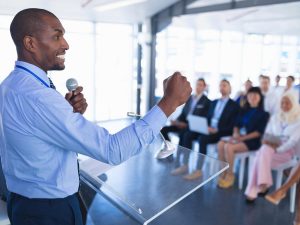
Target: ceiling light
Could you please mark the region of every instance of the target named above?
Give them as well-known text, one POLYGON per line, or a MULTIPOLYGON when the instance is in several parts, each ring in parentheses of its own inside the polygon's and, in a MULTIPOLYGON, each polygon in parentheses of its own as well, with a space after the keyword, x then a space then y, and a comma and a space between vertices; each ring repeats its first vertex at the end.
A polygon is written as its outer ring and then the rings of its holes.
POLYGON ((98 11, 106 11, 127 6, 140 3, 148 1, 146 0, 122 0, 120 1, 114 2, 106 4, 100 5, 93 8, 97 10, 98 11))

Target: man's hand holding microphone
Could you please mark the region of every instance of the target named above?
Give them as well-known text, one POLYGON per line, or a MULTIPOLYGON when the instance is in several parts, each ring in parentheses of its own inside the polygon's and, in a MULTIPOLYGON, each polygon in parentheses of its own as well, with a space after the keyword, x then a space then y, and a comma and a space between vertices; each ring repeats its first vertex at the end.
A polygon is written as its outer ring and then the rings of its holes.
POLYGON ((73 112, 77 112, 81 114, 83 114, 86 110, 88 105, 84 96, 82 93, 83 89, 83 87, 79 86, 78 85, 77 81, 73 78, 67 79, 66 86, 69 91, 65 96, 65 98, 70 104, 73 108, 73 112))

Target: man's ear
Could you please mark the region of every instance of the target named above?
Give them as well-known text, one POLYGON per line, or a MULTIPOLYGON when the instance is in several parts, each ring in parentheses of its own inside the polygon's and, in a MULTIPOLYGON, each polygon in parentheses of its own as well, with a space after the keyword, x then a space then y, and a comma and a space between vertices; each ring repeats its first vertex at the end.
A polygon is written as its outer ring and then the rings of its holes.
POLYGON ((36 45, 35 38, 31 36, 28 35, 24 37, 23 40, 24 47, 27 51, 31 52, 35 52, 36 45))

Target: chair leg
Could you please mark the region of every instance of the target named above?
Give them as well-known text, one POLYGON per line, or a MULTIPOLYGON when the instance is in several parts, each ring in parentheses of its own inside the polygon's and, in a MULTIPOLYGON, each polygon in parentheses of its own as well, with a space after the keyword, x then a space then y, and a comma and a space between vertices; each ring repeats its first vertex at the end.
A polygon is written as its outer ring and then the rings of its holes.
POLYGON ((251 173, 254 161, 255 157, 256 156, 250 156, 248 159, 248 179, 250 177, 250 173, 251 173))
POLYGON ((283 173, 283 171, 282 170, 278 170, 277 172, 276 183, 276 188, 275 186, 276 190, 281 186, 282 183, 283 173))
POLYGON ((241 158, 239 172, 239 189, 241 190, 243 186, 244 173, 245 165, 245 158, 243 158, 245 157, 241 158))
POLYGON ((291 188, 290 193, 290 212, 293 213, 294 213, 295 209, 296 193, 296 186, 298 185, 294 184, 291 188))

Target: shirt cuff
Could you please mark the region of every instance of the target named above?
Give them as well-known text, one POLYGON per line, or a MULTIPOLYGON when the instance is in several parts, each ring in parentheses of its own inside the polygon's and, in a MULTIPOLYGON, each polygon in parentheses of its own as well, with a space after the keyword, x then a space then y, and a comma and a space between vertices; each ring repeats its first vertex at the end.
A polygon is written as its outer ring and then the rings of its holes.
POLYGON ((165 114, 160 108, 160 107, 156 105, 141 119, 144 121, 149 125, 154 133, 154 134, 158 134, 163 126, 164 126, 167 120, 167 118, 165 114))

